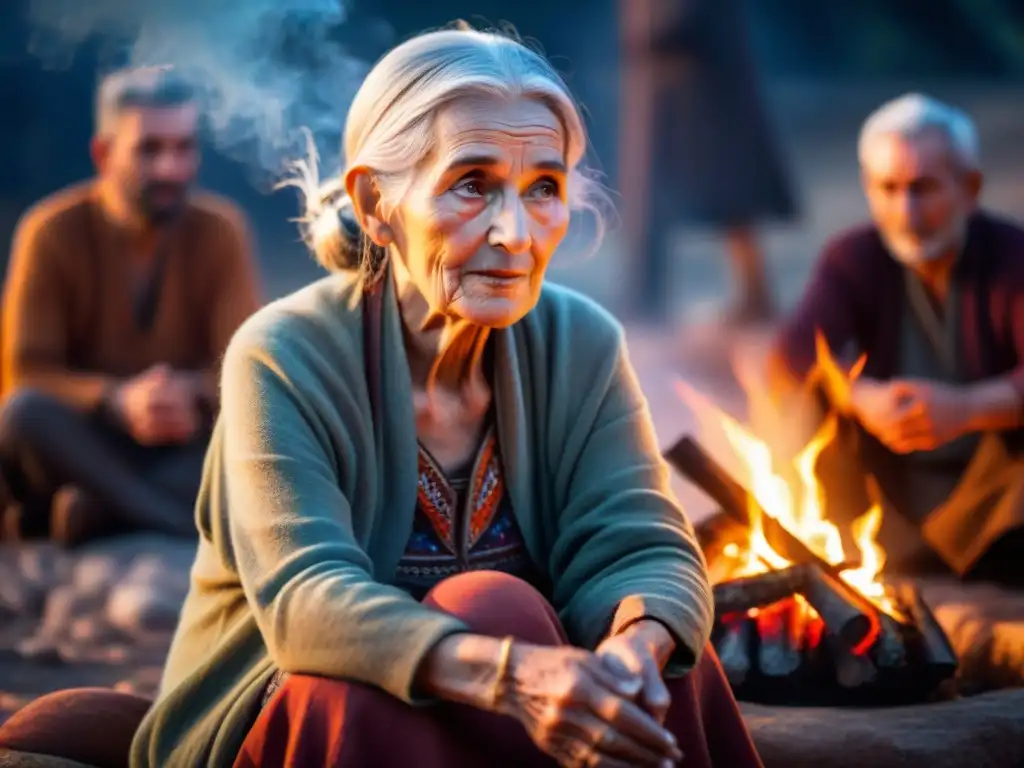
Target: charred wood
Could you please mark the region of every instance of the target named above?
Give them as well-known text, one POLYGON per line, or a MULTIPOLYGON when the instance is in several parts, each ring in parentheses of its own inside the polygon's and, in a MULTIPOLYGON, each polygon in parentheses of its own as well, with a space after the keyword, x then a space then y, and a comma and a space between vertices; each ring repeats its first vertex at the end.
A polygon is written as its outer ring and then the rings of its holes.
POLYGON ((878 670, 867 655, 863 653, 853 653, 836 635, 829 633, 824 637, 824 644, 832 659, 838 684, 845 689, 856 689, 874 682, 878 674, 878 670))
POLYGON ((920 646, 921 660, 929 669, 935 680, 944 680, 951 677, 956 673, 958 666, 957 656, 951 646, 946 634, 914 584, 908 582, 898 586, 896 592, 900 604, 907 613, 920 637, 920 646))
POLYGON ((751 669, 751 653, 756 627, 755 621, 748 617, 742 617, 728 622, 723 628, 723 632, 716 645, 716 650, 724 672, 731 685, 735 687, 742 685, 751 669))
POLYGON ((895 668, 905 666, 907 662, 907 652, 905 636, 908 630, 907 626, 884 612, 879 613, 879 634, 873 649, 874 658, 879 667, 888 668, 895 668))
POLYGON ((800 565, 725 581, 714 586, 715 614, 720 617, 735 613, 744 613, 751 609, 767 606, 801 592, 807 580, 807 571, 811 566, 800 565))
POLYGON ((835 635, 851 651, 862 653, 871 646, 879 632, 879 621, 878 612, 873 603, 843 580, 818 568, 808 568, 802 594, 807 601, 818 613, 828 631, 835 635))
POLYGON ((803 660, 802 647, 798 633, 794 631, 794 623, 796 616, 794 612, 794 603, 760 612, 755 620, 760 641, 758 652, 758 666, 761 674, 767 677, 787 677, 795 673, 800 667, 803 660))
MULTIPOLYGON (((671 466, 696 485, 721 506, 723 512, 740 522, 742 527, 750 527, 750 506, 758 504, 744 487, 737 481, 691 437, 685 436, 665 452, 664 457, 671 466)), ((816 554, 799 539, 791 533, 775 518, 769 515, 762 509, 760 513, 764 535, 768 543, 779 555, 796 564, 814 563, 826 572, 837 574, 836 569, 816 554)))

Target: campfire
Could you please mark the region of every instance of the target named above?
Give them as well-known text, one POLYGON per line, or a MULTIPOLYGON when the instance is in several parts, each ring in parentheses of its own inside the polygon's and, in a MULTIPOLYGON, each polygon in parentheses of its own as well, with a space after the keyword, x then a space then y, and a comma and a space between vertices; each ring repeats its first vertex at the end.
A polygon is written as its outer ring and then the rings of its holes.
POLYGON ((712 639, 737 698, 767 703, 871 705, 905 703, 936 698, 957 670, 957 660, 944 633, 912 583, 883 580, 885 552, 876 539, 884 515, 880 494, 873 488, 869 507, 844 531, 829 519, 828 497, 816 471, 818 456, 836 436, 850 384, 863 365, 863 360, 849 372, 842 371, 819 338, 817 366, 811 382, 826 387, 840 411, 829 414, 811 440, 793 459, 791 480, 778 471, 770 445, 691 389, 682 393, 703 422, 716 422, 749 479, 744 487, 692 437, 684 437, 665 454, 670 464, 720 505, 721 512, 697 530, 711 570, 716 606, 716 624, 712 639))

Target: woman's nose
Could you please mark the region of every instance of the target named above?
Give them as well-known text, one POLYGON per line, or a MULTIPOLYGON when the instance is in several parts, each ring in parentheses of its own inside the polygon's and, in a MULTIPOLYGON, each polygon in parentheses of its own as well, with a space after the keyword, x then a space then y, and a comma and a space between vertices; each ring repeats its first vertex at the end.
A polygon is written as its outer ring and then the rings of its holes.
POLYGON ((496 213, 489 232, 488 239, 489 244, 496 247, 500 247, 512 254, 518 254, 528 251, 533 243, 529 230, 527 216, 522 200, 516 195, 507 195, 502 200, 500 209, 496 213))

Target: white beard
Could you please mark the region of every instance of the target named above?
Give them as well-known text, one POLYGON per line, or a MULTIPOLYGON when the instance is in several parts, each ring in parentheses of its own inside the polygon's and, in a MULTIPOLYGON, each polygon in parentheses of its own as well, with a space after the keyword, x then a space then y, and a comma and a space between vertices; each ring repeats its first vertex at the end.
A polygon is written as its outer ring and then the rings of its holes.
POLYGON ((890 235, 882 234, 883 239, 893 257, 906 266, 914 266, 930 262, 940 258, 963 243, 967 224, 967 217, 955 217, 947 227, 924 240, 898 235, 890 235))

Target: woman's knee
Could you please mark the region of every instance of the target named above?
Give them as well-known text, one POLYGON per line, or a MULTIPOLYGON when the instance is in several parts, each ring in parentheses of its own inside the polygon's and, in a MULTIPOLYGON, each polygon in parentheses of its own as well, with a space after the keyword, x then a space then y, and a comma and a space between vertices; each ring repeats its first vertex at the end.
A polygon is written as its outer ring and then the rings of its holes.
POLYGON ((509 635, 537 644, 558 644, 566 642, 564 631, 552 606, 535 588, 523 580, 505 573, 490 571, 473 571, 453 576, 436 585, 425 598, 424 603, 461 619, 478 633, 495 636, 509 635))

